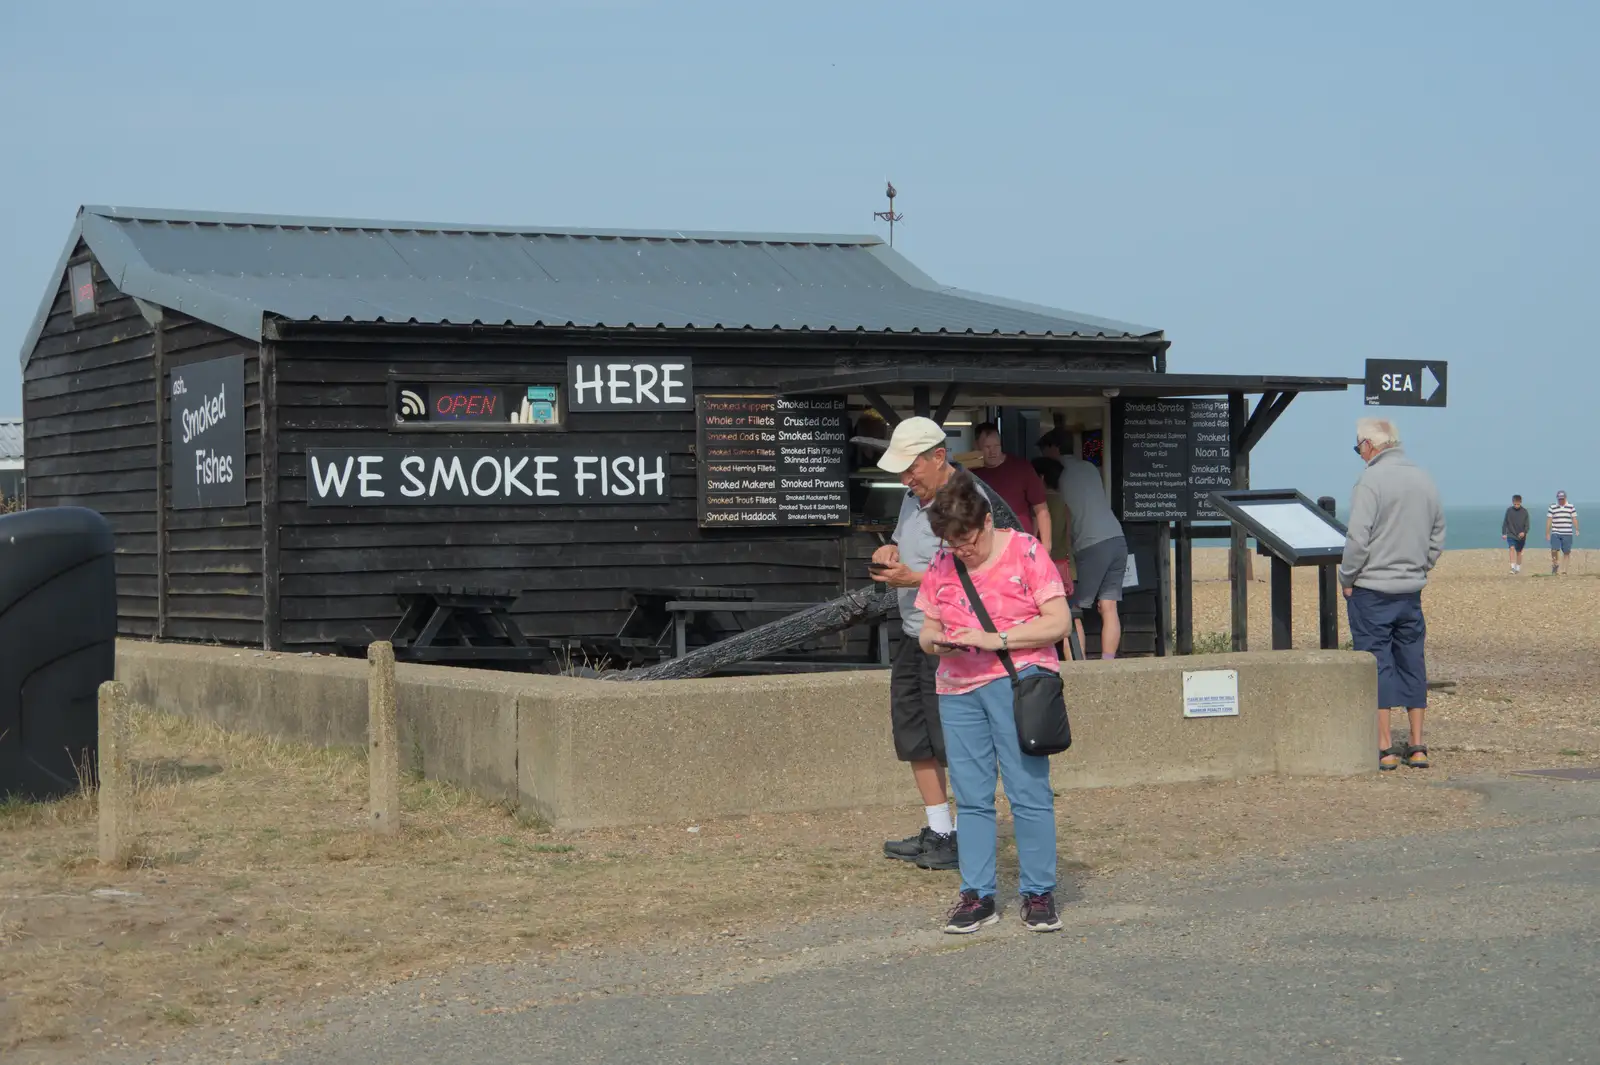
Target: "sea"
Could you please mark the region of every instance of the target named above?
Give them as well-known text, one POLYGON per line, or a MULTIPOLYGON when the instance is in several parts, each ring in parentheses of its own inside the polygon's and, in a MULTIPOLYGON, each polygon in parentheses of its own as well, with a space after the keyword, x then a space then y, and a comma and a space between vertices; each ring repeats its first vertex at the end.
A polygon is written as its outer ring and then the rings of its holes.
MULTIPOLYGON (((1460 550, 1505 547, 1500 531, 1506 504, 1449 506, 1444 507, 1446 526, 1446 550, 1460 550)), ((1600 546, 1600 505, 1575 502, 1581 531, 1589 521, 1587 533, 1579 536, 1576 547, 1600 546)), ((1542 502, 1524 503, 1531 513, 1527 548, 1547 548, 1544 527, 1546 509, 1553 499, 1542 502)), ((1342 522, 1348 517, 1342 504, 1338 516, 1342 522)))

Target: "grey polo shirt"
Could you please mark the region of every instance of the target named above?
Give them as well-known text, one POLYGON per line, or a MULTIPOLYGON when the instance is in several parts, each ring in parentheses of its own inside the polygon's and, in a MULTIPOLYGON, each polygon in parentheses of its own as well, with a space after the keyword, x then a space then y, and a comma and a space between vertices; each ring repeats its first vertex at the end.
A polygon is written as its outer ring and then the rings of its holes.
MULTIPOLYGON (((927 507, 912 491, 906 490, 892 539, 899 548, 900 562, 913 569, 926 572, 943 542, 932 531, 927 514, 927 507)), ((910 637, 917 638, 920 634, 924 619, 923 613, 914 606, 919 587, 896 589, 903 630, 910 637)), ((993 504, 995 493, 980 481, 976 481, 980 488, 993 504)))

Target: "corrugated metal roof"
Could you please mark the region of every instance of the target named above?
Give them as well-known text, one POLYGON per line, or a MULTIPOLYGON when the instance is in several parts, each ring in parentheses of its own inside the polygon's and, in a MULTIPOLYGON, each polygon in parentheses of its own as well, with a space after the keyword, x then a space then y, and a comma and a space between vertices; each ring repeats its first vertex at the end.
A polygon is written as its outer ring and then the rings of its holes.
POLYGON ((23 419, 19 417, 0 417, 0 461, 9 460, 20 460, 24 458, 24 428, 23 419))
POLYGON ((408 322, 561 327, 847 331, 1025 336, 1154 337, 1160 330, 940 286, 875 236, 534 229, 84 207, 22 352, 25 364, 49 311, 67 259, 80 236, 122 292, 257 339, 266 314, 296 321, 408 322))

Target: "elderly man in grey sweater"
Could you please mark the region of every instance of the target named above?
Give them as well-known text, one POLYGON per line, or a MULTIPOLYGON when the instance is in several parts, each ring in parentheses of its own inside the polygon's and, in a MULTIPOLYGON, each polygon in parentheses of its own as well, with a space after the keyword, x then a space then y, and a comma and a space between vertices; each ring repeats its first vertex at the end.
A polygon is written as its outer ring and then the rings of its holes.
POLYGON ((1426 629, 1420 595, 1444 547, 1445 523, 1437 490, 1430 476, 1405 455, 1393 423, 1382 419, 1360 419, 1355 449, 1367 465, 1352 492, 1347 538, 1338 575, 1346 598, 1354 649, 1373 653, 1378 663, 1379 769, 1395 770, 1403 757, 1408 767, 1427 768, 1428 752, 1422 741, 1427 692, 1424 646, 1426 629), (1402 746, 1392 744, 1389 709, 1404 708, 1408 711, 1410 743, 1402 746))

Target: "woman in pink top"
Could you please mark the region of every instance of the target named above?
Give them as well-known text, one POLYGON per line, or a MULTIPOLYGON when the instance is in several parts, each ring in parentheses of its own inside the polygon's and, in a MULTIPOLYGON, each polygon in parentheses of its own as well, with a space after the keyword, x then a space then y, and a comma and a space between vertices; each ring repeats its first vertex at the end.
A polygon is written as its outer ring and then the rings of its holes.
POLYGON ((996 651, 1007 650, 1018 673, 1061 669, 1055 647, 1071 624, 1062 577, 1040 542, 1023 531, 995 530, 987 499, 965 472, 954 475, 938 492, 928 511, 931 528, 945 543, 923 577, 915 605, 926 614, 919 641, 924 651, 940 656, 936 682, 951 784, 961 817, 959 863, 962 879, 961 897, 945 925, 946 933, 974 932, 996 922, 996 817, 994 799, 998 769, 1013 813, 1024 924, 1034 931, 1054 931, 1062 927, 1055 907, 1056 828, 1048 758, 1024 754, 1017 736, 1009 675, 996 651), (983 629, 957 570, 959 559, 998 632, 983 629))

